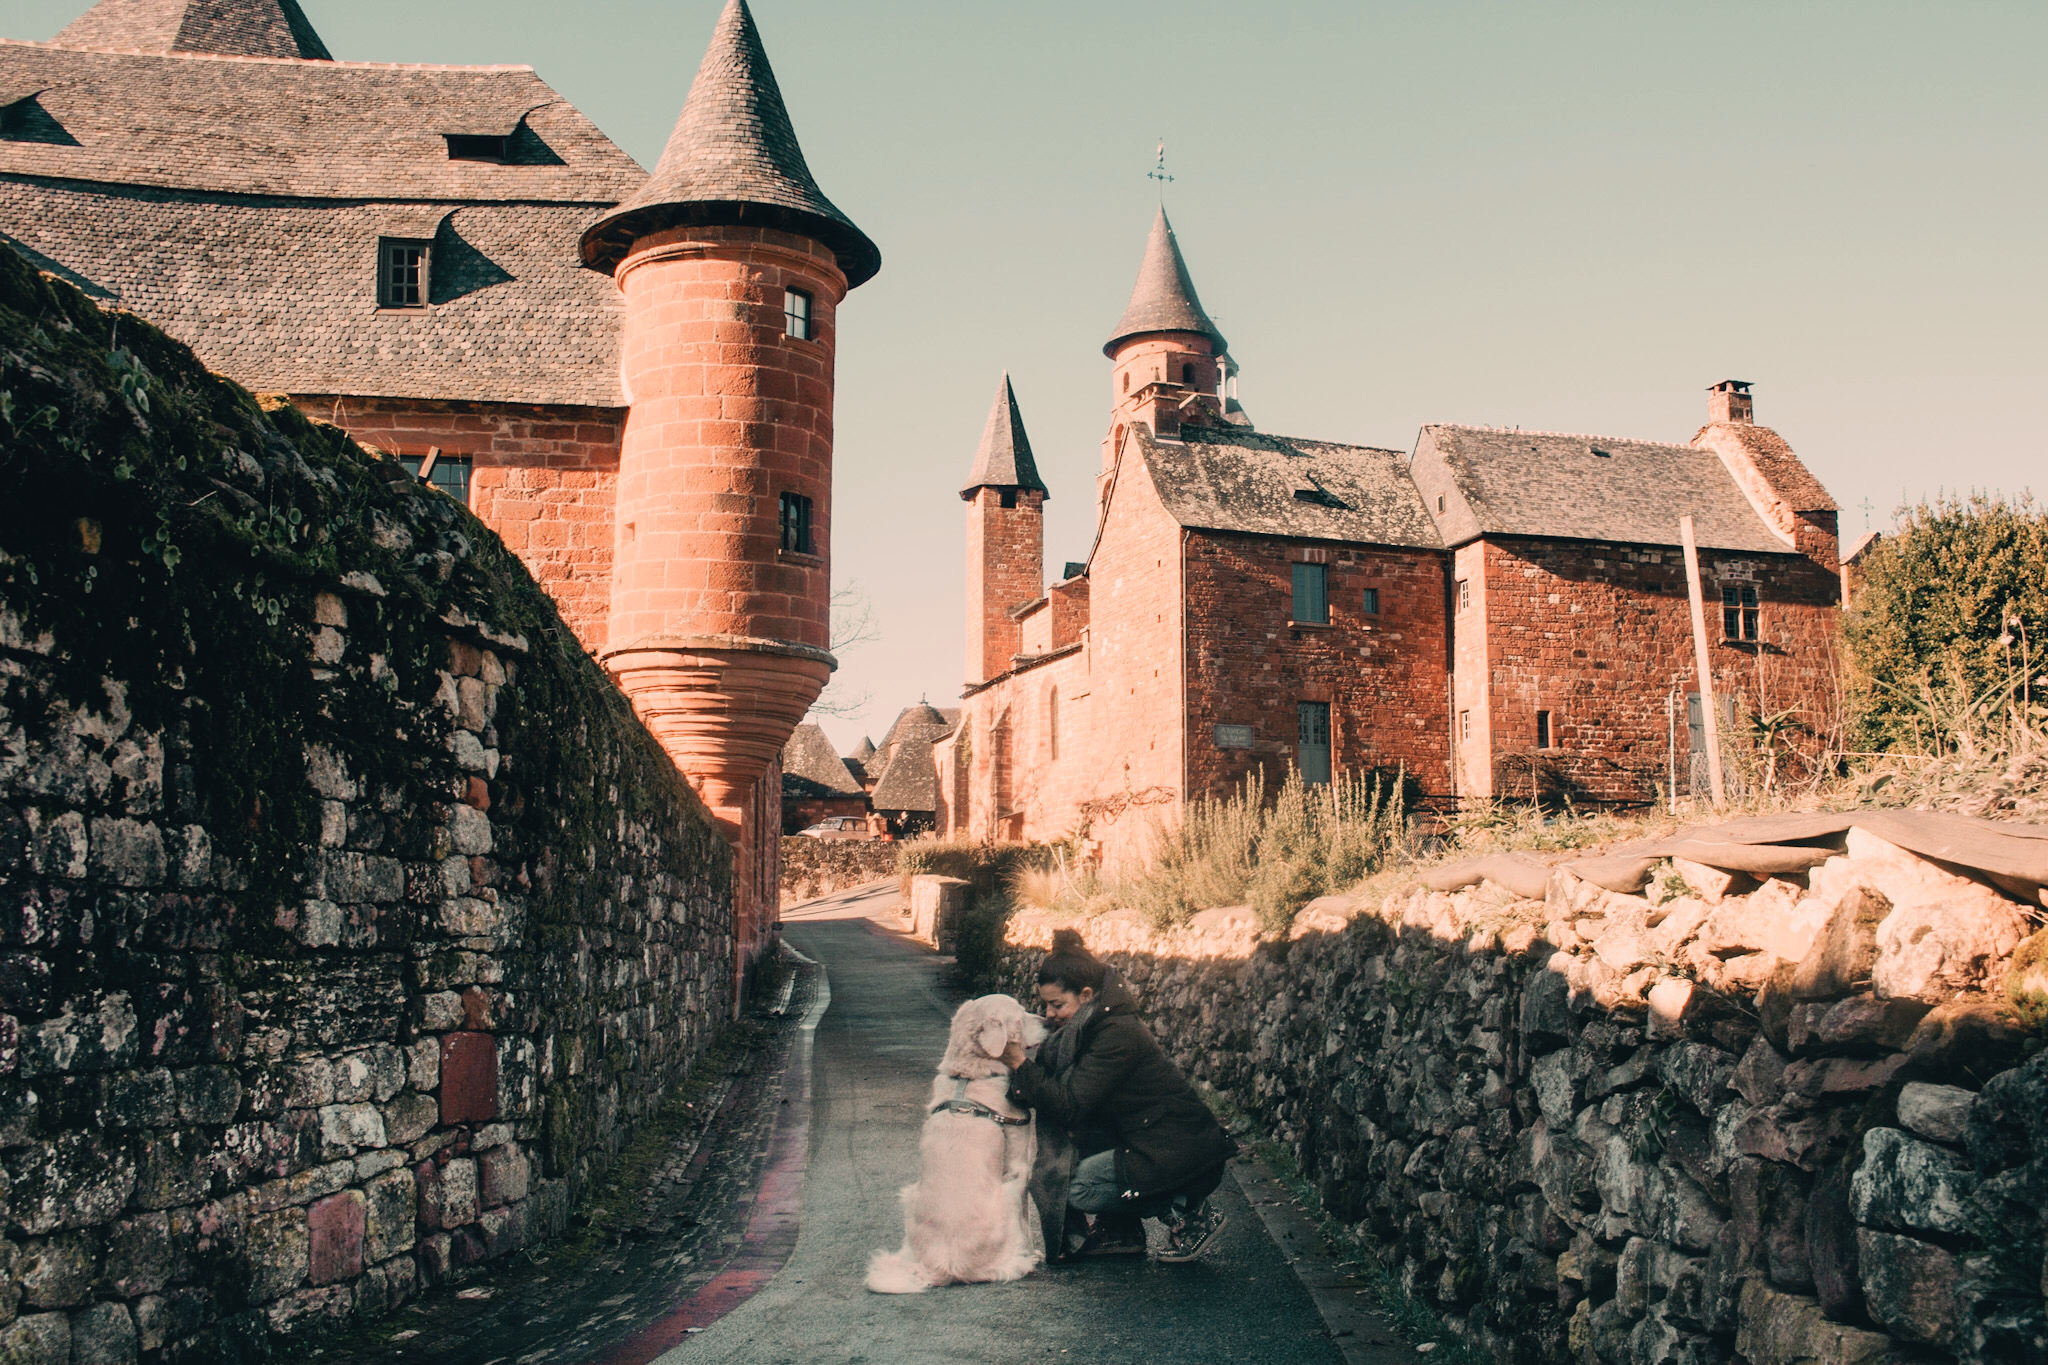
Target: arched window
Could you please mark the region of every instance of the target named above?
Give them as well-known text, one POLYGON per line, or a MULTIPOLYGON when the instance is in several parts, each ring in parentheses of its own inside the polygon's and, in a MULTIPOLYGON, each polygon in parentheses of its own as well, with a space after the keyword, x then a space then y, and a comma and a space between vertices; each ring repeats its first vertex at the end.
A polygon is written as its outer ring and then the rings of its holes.
POLYGON ((1123 377, 1123 391, 1128 393, 1130 389, 1131 378, 1129 372, 1126 372, 1123 377))
POLYGON ((1059 757, 1059 697, 1057 686, 1050 690, 1048 698, 1048 731, 1050 739, 1050 757, 1056 761, 1059 757))

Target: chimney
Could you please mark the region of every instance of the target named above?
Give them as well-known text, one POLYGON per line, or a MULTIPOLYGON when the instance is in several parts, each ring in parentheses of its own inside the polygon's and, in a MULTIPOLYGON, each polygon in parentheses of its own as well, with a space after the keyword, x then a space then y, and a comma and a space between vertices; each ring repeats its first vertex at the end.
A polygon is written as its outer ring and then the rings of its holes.
POLYGON ((1753 399, 1749 392, 1751 381, 1725 380, 1709 388, 1709 423, 1753 424, 1753 399))

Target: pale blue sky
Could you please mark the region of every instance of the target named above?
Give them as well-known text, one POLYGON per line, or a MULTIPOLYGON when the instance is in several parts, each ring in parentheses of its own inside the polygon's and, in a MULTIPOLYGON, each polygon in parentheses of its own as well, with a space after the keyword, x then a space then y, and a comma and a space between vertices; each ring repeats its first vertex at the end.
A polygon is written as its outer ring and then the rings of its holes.
MULTIPOLYGON (((883 638, 845 656, 845 683, 874 697, 864 718, 825 723, 843 749, 921 694, 944 706, 960 690, 962 482, 1000 370, 1010 369, 1051 500, 1047 562, 1084 555, 1109 389, 1100 346, 1128 296, 1155 198, 1145 174, 1161 135, 1175 176, 1166 198, 1201 296, 1233 344, 1246 409, 1271 432, 1411 449, 1420 424, 1448 420, 1686 441, 1704 418, 1706 385, 1727 377, 1755 381, 1758 418, 1786 436, 1843 505, 1845 532, 1887 524, 1898 501, 1947 488, 2016 491, 2044 483, 2044 156, 2048 138, 2048 6, 2029 4, 1232 4, 1185 0, 1170 6, 757 0, 755 12, 813 170, 827 193, 881 245, 884 270, 841 310, 835 571, 869 592, 883 638)), ((720 0, 555 4, 515 0, 302 0, 336 56, 362 61, 528 62, 646 166, 658 156, 707 40, 720 0)), ((82 0, 14 0, 6 36, 46 39, 84 7, 82 0)))

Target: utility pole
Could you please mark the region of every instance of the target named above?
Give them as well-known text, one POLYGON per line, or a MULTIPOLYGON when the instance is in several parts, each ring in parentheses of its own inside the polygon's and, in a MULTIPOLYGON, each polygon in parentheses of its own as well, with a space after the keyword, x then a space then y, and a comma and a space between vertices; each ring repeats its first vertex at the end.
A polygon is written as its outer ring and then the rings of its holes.
POLYGON ((1679 520, 1687 574, 1696 669, 1699 685, 1713 805, 1718 809, 1725 805, 1725 791, 1719 731, 1719 719, 1714 697, 1702 582, 1700 573, 1693 516, 1686 514, 1679 520))

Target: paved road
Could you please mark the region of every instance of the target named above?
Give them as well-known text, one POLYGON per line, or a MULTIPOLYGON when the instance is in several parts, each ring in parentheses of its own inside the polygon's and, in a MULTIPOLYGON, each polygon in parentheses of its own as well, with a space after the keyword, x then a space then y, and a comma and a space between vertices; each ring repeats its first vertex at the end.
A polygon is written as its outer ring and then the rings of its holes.
POLYGON ((959 995, 944 984, 938 959, 891 928, 874 897, 846 896, 787 911, 785 937, 828 969, 831 999, 815 1030, 808 1160, 796 1246, 778 1275, 755 1295, 660 1358, 660 1365, 731 1362, 735 1365, 902 1365, 1041 1361, 1067 1363, 1340 1362, 1343 1358, 1302 1284, 1231 1180, 1216 1195, 1230 1222, 1217 1251, 1192 1266, 1119 1259, 1044 1270, 1016 1283, 936 1289, 919 1296, 875 1296, 863 1286, 869 1255, 901 1242, 899 1188, 917 1176, 917 1139, 930 1078, 959 995))

